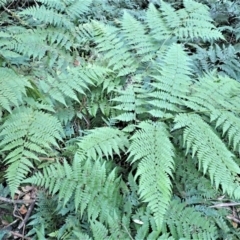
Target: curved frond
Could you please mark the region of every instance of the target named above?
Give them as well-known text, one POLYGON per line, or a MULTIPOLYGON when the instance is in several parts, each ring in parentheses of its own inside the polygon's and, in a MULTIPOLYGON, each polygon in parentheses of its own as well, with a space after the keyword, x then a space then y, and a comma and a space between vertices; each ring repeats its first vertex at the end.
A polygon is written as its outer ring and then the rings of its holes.
POLYGON ((204 174, 208 172, 212 183, 214 183, 217 189, 221 184, 222 189, 230 195, 239 195, 239 190, 235 184, 237 176, 240 172, 240 168, 234 160, 234 155, 228 150, 226 146, 212 130, 210 126, 205 122, 202 119, 199 115, 193 114, 179 114, 175 119, 175 125, 174 129, 184 128, 183 138, 186 149, 186 154, 191 153, 193 157, 196 155, 199 161, 199 169, 202 169, 204 174))

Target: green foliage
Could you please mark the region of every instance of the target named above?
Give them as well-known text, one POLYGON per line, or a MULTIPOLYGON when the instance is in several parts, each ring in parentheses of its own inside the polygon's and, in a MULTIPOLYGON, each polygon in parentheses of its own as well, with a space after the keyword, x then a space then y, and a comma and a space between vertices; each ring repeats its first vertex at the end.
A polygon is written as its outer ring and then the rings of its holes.
MULTIPOLYGON (((5 174, 2 182, 7 185, 13 197, 19 187, 31 184, 38 186, 38 198, 34 212, 26 228, 32 239, 215 239, 238 239, 239 233, 226 218, 232 215, 229 210, 209 207, 222 201, 230 202, 239 200, 240 193, 239 182, 240 125, 239 114, 240 104, 239 65, 238 60, 239 49, 235 41, 239 38, 239 21, 235 18, 236 31, 224 24, 229 18, 216 14, 216 8, 235 16, 239 11, 238 3, 234 8, 228 0, 221 4, 217 1, 148 1, 110 1, 36 0, 27 4, 15 3, 13 8, 5 12, 6 23, 0 30, 0 53, 0 122, 0 168, 5 174), (234 41, 229 41, 229 30, 234 32, 234 41)), ((0 7, 8 8, 7 1, 0 1, 0 7)))
POLYGON ((6 152, 7 156, 5 157, 4 162, 9 165, 6 176, 12 195, 13 195, 20 183, 26 176, 34 166, 33 164, 34 160, 39 161, 38 155, 47 155, 49 150, 53 147, 58 147, 58 144, 56 140, 61 140, 61 126, 59 122, 55 117, 43 112, 29 108, 22 107, 17 109, 8 118, 1 127, 0 137, 1 141, 0 144, 2 152, 6 152))
POLYGON ((10 112, 11 112, 11 108, 14 106, 18 106, 23 102, 23 98, 26 93, 26 88, 31 86, 27 79, 21 76, 18 76, 13 70, 6 68, 0 68, 1 76, 1 78, 5 80, 0 82, 0 111, 2 112, 4 108, 10 112))
POLYGON ((169 139, 169 134, 166 125, 161 123, 157 124, 150 123, 146 122, 141 122, 138 126, 141 130, 137 130, 131 138, 132 142, 129 149, 129 158, 132 158, 131 163, 140 160, 138 167, 135 177, 140 176, 139 185, 139 194, 142 199, 146 202, 148 202, 148 206, 153 212, 157 227, 161 229, 162 222, 167 209, 168 209, 169 203, 171 199, 171 181, 169 176, 172 176, 172 172, 174 163, 173 156, 174 158, 173 147, 169 139))
POLYGON ((170 205, 170 209, 167 216, 166 217, 166 225, 170 230, 170 232, 174 239, 178 239, 182 238, 187 239, 216 239, 218 235, 217 236, 216 226, 213 225, 210 219, 208 219, 199 212, 197 212, 194 208, 190 207, 186 207, 186 205, 185 204, 175 200, 173 200, 170 205), (178 222, 179 220, 181 221, 181 225, 180 226, 178 222))

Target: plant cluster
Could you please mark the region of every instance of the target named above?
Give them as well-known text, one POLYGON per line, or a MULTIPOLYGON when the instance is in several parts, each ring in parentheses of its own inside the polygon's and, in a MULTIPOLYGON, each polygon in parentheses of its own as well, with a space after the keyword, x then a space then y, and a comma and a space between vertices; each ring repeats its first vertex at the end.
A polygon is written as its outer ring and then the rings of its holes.
MULTIPOLYGON (((177 1, 115 0, 35 0, 18 1, 0 0, 1 15, 0 46, 0 171, 0 201, 17 197, 20 188, 34 186, 36 204, 28 221, 18 225, 19 234, 36 239, 137 239, 161 240, 186 239, 238 239, 240 235, 237 202, 240 198, 240 133, 240 75, 239 53, 240 23, 239 19, 240 3, 232 1, 181 0, 177 1)), ((9 204, 3 203, 0 207, 2 229, 0 238, 6 239, 14 233, 14 216, 10 216, 9 204)), ((15 201, 14 214, 19 206, 15 201)))

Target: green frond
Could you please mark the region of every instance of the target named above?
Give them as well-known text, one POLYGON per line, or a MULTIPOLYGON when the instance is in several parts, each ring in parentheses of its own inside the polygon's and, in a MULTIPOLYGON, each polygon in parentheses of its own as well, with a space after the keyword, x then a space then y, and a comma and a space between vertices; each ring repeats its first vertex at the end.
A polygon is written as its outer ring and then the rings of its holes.
POLYGON ((208 8, 203 4, 196 2, 192 0, 184 0, 183 2, 184 8, 176 10, 168 3, 161 1, 160 7, 160 11, 151 3, 147 12, 147 23, 151 30, 151 33, 156 40, 168 40, 172 37, 176 37, 180 40, 190 39, 192 40, 197 39, 201 39, 204 41, 210 41, 218 39, 223 39, 223 35, 221 33, 214 25, 210 16, 208 8))
POLYGON ((79 97, 78 99, 79 94, 85 95, 87 93, 89 86, 94 85, 94 83, 97 83, 99 77, 101 79, 107 73, 107 69, 99 71, 96 67, 96 69, 92 68, 92 65, 87 67, 70 68, 66 71, 60 72, 55 76, 48 75, 46 81, 40 81, 39 84, 43 92, 51 98, 56 100, 62 103, 66 106, 66 100, 65 102, 66 97, 79 102, 79 97), (71 81, 68 80, 71 79, 71 81))
POLYGON ((167 117, 171 117, 172 113, 181 111, 179 106, 183 105, 183 101, 189 93, 189 85, 191 85, 191 77, 192 73, 191 71, 189 58, 184 50, 181 45, 176 44, 172 44, 166 51, 162 58, 161 70, 159 70, 159 75, 152 75, 153 80, 150 84, 154 87, 154 91, 150 92, 148 95, 150 98, 148 102, 151 106, 151 110, 148 111, 152 116, 160 118, 167 117))
MULTIPOLYGON (((172 35, 172 31, 168 26, 167 22, 164 19, 160 11, 151 3, 150 4, 146 13, 146 20, 147 24, 150 29, 151 36, 156 40, 159 41, 161 41, 169 39, 172 35)), ((172 19, 177 18, 176 14, 173 9, 171 12, 172 22, 172 19)), ((169 5, 166 6, 169 7, 169 5)))
POLYGON ((124 39, 119 35, 119 30, 116 28, 112 26, 106 26, 96 22, 94 22, 93 26, 95 34, 95 40, 97 44, 97 49, 100 53, 104 53, 104 60, 108 61, 108 67, 117 72, 117 76, 123 76, 135 72, 138 66, 137 62, 132 55, 129 50, 125 43, 124 39))
POLYGON ((189 205, 194 204, 211 204, 210 200, 218 197, 219 193, 215 187, 211 183, 208 176, 203 176, 202 172, 198 171, 197 167, 198 163, 197 157, 191 157, 191 155, 186 155, 177 149, 176 150, 177 154, 175 158, 175 165, 177 170, 175 173, 175 187, 181 196, 189 205))
POLYGON ((65 10, 67 14, 71 19, 75 20, 79 20, 79 19, 82 15, 87 13, 90 9, 90 5, 92 4, 92 0, 82 0, 74 1, 76 0, 71 0, 69 5, 67 6, 66 10, 65 10))
POLYGON ((141 61, 148 61, 152 59, 156 52, 158 48, 158 46, 153 44, 153 42, 150 36, 148 35, 144 25, 129 14, 125 12, 121 23, 122 32, 127 45, 128 46, 130 50, 136 51, 136 56, 137 58, 141 57, 141 61))
POLYGON ((65 1, 48 0, 47 0, 39 0, 37 1, 45 5, 46 7, 53 8, 61 12, 63 12, 66 7, 66 5, 65 1))
POLYGON ((46 8, 43 4, 42 6, 38 6, 30 7, 20 12, 19 14, 21 17, 25 17, 27 20, 31 16, 33 20, 40 22, 42 24, 50 24, 54 26, 60 27, 64 27, 70 29, 74 27, 73 23, 62 13, 50 8, 46 8))
POLYGON ((221 45, 215 44, 206 49, 195 45, 193 46, 196 47, 196 54, 193 55, 192 58, 194 62, 195 66, 194 65, 196 71, 199 75, 203 75, 204 71, 205 72, 213 71, 215 69, 219 69, 219 74, 223 75, 224 76, 226 75, 237 80, 237 82, 240 76, 239 71, 240 64, 238 60, 237 56, 239 52, 235 46, 230 44, 228 45, 221 45))
POLYGON ((178 10, 178 14, 181 20, 179 27, 175 30, 179 32, 177 33, 181 40, 182 39, 190 38, 193 39, 200 38, 204 40, 205 41, 210 41, 220 39, 224 39, 224 38, 220 31, 214 26, 212 18, 210 16, 209 10, 206 5, 203 4, 192 0, 184 0, 183 3, 185 8, 183 9, 178 10))
POLYGON ((10 33, 8 37, 7 35, 4 40, 0 42, 0 45, 3 49, 3 56, 8 60, 12 60, 16 65, 23 64, 28 65, 30 60, 33 59, 37 61, 42 60, 45 65, 49 65, 51 67, 57 63, 60 67, 65 65, 72 61, 72 57, 66 54, 66 50, 67 52, 69 47, 69 42, 74 42, 74 37, 70 34, 66 34, 63 38, 62 30, 54 31, 56 32, 50 39, 49 35, 50 35, 49 31, 37 29, 37 30, 28 29, 28 30, 17 27, 17 31, 15 34, 10 27, 5 31, 10 33), (59 38, 56 44, 49 45, 52 39, 56 40, 56 34, 59 38), (60 47, 65 43, 64 48, 60 47))
POLYGON ((214 116, 214 112, 219 110, 220 112, 224 112, 229 110, 234 112, 237 111, 239 102, 238 99, 232 99, 233 95, 233 91, 235 91, 238 89, 236 81, 228 77, 218 76, 213 72, 205 74, 197 80, 200 80, 193 83, 189 88, 191 94, 186 97, 186 101, 184 101, 184 104, 191 109, 195 111, 200 111, 204 114, 210 116, 210 114, 212 119, 216 119, 214 116))
POLYGON ((165 234, 161 235, 158 239, 159 240, 173 240, 175 239, 171 236, 170 238, 169 235, 170 234, 165 234))
POLYGON ((216 128, 221 129, 223 136, 227 134, 229 148, 230 147, 232 147, 234 151, 240 153, 240 135, 239 131, 240 121, 239 117, 234 114, 234 113, 226 111, 214 110, 216 111, 211 112, 211 119, 212 123, 214 120, 216 128))
POLYGON ((14 71, 8 68, 2 68, 1 66, 0 71, 0 111, 1 113, 1 108, 5 109, 10 112, 11 112, 11 108, 14 107, 19 106, 19 104, 23 102, 23 98, 26 94, 26 87, 32 88, 28 80, 22 76, 17 75, 14 71))
POLYGON ((82 15, 83 14, 90 10, 89 8, 92 2, 92 0, 77 0, 79 1, 71 0, 65 1, 47 0, 41 0, 37 1, 40 2, 44 4, 47 8, 52 8, 62 13, 65 12, 72 20, 76 19, 82 15))
POLYGON ((93 236, 95 240, 96 239, 102 240, 109 239, 108 235, 109 235, 108 229, 100 222, 98 221, 92 221, 91 224, 91 228, 93 232, 93 236))
POLYGON ((129 155, 128 159, 132 162, 139 161, 137 171, 135 178, 140 176, 139 185, 139 193, 141 198, 146 202, 153 213, 156 224, 160 230, 171 198, 171 186, 172 186, 170 178, 174 167, 174 159, 173 146, 169 139, 169 135, 166 124, 160 123, 142 122, 137 126, 140 128, 131 138, 132 142, 128 151, 129 155))
POLYGON ((48 189, 49 193, 53 195, 58 192, 58 200, 63 202, 63 206, 67 204, 73 196, 74 198, 75 211, 80 210, 81 216, 87 210, 88 219, 95 219, 98 217, 105 219, 112 213, 113 209, 117 210, 121 198, 118 198, 119 184, 119 179, 116 179, 114 170, 108 173, 105 164, 101 164, 101 162, 97 160, 93 163, 89 158, 85 163, 76 156, 71 167, 65 159, 63 165, 59 163, 53 164, 43 169, 43 173, 39 172, 24 181, 25 182, 31 183, 48 189), (113 196, 110 199, 109 196, 113 196), (97 201, 98 198, 101 201, 97 201))
POLYGON ((216 227, 212 224, 211 220, 203 216, 192 207, 186 207, 185 203, 181 203, 181 202, 177 200, 173 200, 170 205, 164 222, 170 231, 170 233, 174 239, 211 239, 213 240, 218 238, 216 227))
POLYGON ((21 182, 26 177, 33 165, 33 160, 39 160, 39 155, 47 155, 47 152, 53 148, 51 146, 58 147, 57 140, 61 140, 62 129, 60 124, 57 119, 49 114, 28 108, 22 107, 13 112, 7 120, 3 124, 1 127, 0 136, 1 141, 0 142, 1 152, 6 152, 7 155, 4 160, 7 165, 9 165, 6 177, 10 187, 11 193, 13 195, 21 182))
POLYGON ((112 219, 108 222, 110 226, 105 225, 102 223, 98 221, 91 221, 91 228, 93 235, 94 239, 99 239, 103 240, 108 239, 130 239, 128 234, 126 230, 121 225, 121 223, 117 222, 116 219, 112 219))
POLYGON ((120 156, 120 151, 124 151, 127 146, 129 145, 128 140, 125 134, 121 131, 117 129, 109 127, 100 127, 102 128, 98 128, 88 131, 88 134, 81 139, 77 144, 78 146, 78 151, 77 153, 81 159, 86 157, 89 158, 96 160, 103 157, 109 158, 109 157, 113 158, 113 154, 116 154, 120 156))
POLYGON ((115 103, 116 101, 116 105, 112 108, 117 110, 114 119, 119 120, 125 122, 136 122, 139 117, 140 114, 145 112, 147 111, 144 105, 146 104, 144 97, 147 90, 143 89, 137 78, 138 78, 138 76, 134 76, 128 81, 130 82, 126 82, 126 85, 124 90, 116 90, 116 92, 117 96, 110 100, 114 102, 115 103))
POLYGON ((175 119, 175 124, 174 129, 184 128, 183 138, 184 144, 186 148, 186 154, 191 153, 193 157, 196 155, 199 161, 199 169, 202 169, 204 174, 208 171, 212 184, 214 183, 217 189, 220 184, 224 192, 226 192, 230 195, 239 195, 239 190, 235 183, 237 176, 240 172, 240 168, 234 160, 234 155, 228 150, 226 146, 221 140, 218 135, 213 132, 211 127, 205 122, 202 119, 199 115, 195 114, 179 114, 175 119))

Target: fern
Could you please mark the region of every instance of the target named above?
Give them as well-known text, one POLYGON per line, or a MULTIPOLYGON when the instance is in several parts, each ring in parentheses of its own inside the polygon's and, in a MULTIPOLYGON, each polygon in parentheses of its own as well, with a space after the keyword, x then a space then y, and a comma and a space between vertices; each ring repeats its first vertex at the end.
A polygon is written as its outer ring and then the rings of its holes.
POLYGON ((177 38, 180 40, 189 39, 187 40, 201 39, 207 41, 223 38, 222 34, 220 33, 212 23, 212 20, 209 14, 208 10, 206 6, 200 3, 193 1, 183 0, 184 8, 176 10, 168 4, 163 1, 162 0, 160 8, 161 12, 157 11, 153 5, 150 5, 149 11, 147 14, 147 20, 150 28, 155 39, 162 40, 168 40, 172 36, 177 38))
POLYGON ((166 51, 164 56, 163 61, 161 65, 162 69, 159 75, 154 75, 152 76, 154 80, 151 84, 155 89, 148 95, 153 99, 147 102, 152 106, 149 113, 155 117, 162 118, 167 117, 172 117, 174 113, 181 111, 180 107, 183 103, 184 100, 189 93, 189 85, 191 85, 191 80, 190 76, 192 75, 190 68, 190 63, 188 58, 186 54, 180 45, 174 44, 166 51))
POLYGON ((169 203, 171 196, 171 181, 169 177, 172 175, 173 167, 174 163, 173 158, 173 147, 169 140, 168 132, 164 124, 157 124, 145 123, 143 122, 137 126, 141 129, 134 134, 132 138, 132 143, 129 149, 130 154, 129 159, 133 162, 137 160, 142 160, 138 165, 138 169, 135 177, 140 176, 139 189, 140 197, 142 197, 144 201, 148 202, 148 204, 154 215, 155 220, 158 228, 160 228, 169 203), (131 156, 133 159, 131 160, 131 156))
MULTIPOLYGON (((89 159, 84 163, 77 157, 75 157, 73 164, 71 167, 65 160, 63 166, 59 164, 48 166, 50 167, 45 168, 43 173, 38 173, 34 176, 24 182, 31 182, 36 184, 40 186, 44 186, 52 195, 59 191, 58 195, 59 201, 63 199, 63 205, 66 205, 74 194, 76 212, 79 207, 82 215, 85 209, 88 208, 88 218, 96 219, 99 214, 108 214, 108 210, 102 207, 107 204, 105 201, 101 202, 96 202, 94 199, 100 194, 99 190, 101 190, 102 198, 107 199, 108 194, 113 194, 111 193, 118 189, 115 189, 111 186, 117 184, 118 180, 113 178, 115 174, 113 170, 106 179, 106 171, 105 166, 98 161, 93 165, 89 159), (54 173, 52 178, 50 180, 50 175, 54 173), (94 177, 96 172, 98 173, 97 177, 94 177), (105 189, 101 188, 104 186, 105 189)), ((108 199, 113 203, 119 200, 115 199, 108 199)))
POLYGON ((59 73, 60 74, 54 76, 48 75, 46 80, 39 83, 40 87, 45 94, 48 95, 55 100, 56 100, 66 105, 65 98, 67 97, 79 102, 78 96, 77 93, 84 94, 88 88, 88 84, 89 85, 93 84, 93 80, 90 78, 95 77, 94 72, 90 69, 89 73, 83 70, 81 72, 77 69, 72 68, 66 73, 67 72, 59 73), (73 80, 69 81, 69 79, 70 78, 73 80))
POLYGON ((171 234, 174 239, 178 239, 182 237, 186 239, 216 239, 217 237, 217 233, 216 229, 217 228, 212 225, 211 221, 202 216, 199 212, 190 207, 186 207, 184 203, 180 203, 179 201, 175 200, 173 200, 170 205, 168 215, 166 218, 166 226, 168 226, 170 230, 171 234), (182 221, 181 227, 179 227, 179 225, 177 221, 182 221))
POLYGON ((108 68, 112 67, 112 70, 117 71, 119 72, 117 76, 122 76, 126 75, 135 71, 138 65, 136 61, 131 55, 124 43, 123 39, 120 37, 118 37, 118 31, 115 27, 111 26, 104 26, 98 23, 94 23, 94 30, 96 37, 96 43, 98 43, 97 49, 100 52, 106 53, 104 58, 108 61, 108 68))
POLYGON ((204 175, 208 170, 211 180, 215 185, 217 189, 221 183, 223 191, 231 195, 235 194, 237 198, 239 189, 234 183, 236 178, 240 171, 239 166, 235 163, 234 159, 234 155, 229 151, 221 140, 211 130, 208 124, 205 123, 199 116, 194 114, 190 115, 183 114, 179 115, 175 118, 176 123, 174 129, 185 128, 184 131, 183 137, 186 148, 186 152, 189 153, 191 147, 192 157, 196 154, 199 160, 199 169, 203 169, 204 175))
POLYGON ((4 162, 9 165, 6 177, 11 191, 11 195, 13 196, 19 185, 34 166, 34 160, 39 161, 39 155, 47 155, 52 146, 58 147, 57 140, 61 140, 62 129, 57 119, 49 114, 28 108, 20 107, 22 108, 17 109, 1 127, 0 137, 1 141, 0 144, 2 152, 6 152, 7 156, 5 157, 4 162))
POLYGON ((120 131, 121 130, 111 128, 109 127, 102 127, 104 128, 99 128, 95 130, 90 130, 88 135, 85 136, 82 140, 77 143, 78 147, 78 151, 77 153, 80 158, 91 158, 95 160, 97 160, 100 156, 100 158, 104 157, 108 158, 109 156, 113 159, 113 154, 116 154, 120 156, 120 151, 124 151, 127 146, 129 145, 128 140, 125 135, 125 134, 120 131))
POLYGON ((0 84, 0 105, 2 109, 5 109, 11 112, 13 107, 19 106, 23 101, 24 94, 25 96, 26 94, 26 87, 32 88, 31 87, 31 86, 27 79, 23 77, 18 76, 14 71, 8 68, 0 68, 1 79, 0 84))
MULTIPOLYGON (((1 167, 12 195, 21 184, 33 184, 37 186, 39 199, 32 217, 26 229, 33 239, 167 239, 237 239, 239 232, 228 219, 235 209, 212 208, 213 204, 237 201, 239 197, 239 154, 240 150, 239 121, 239 82, 229 77, 238 78, 238 50, 236 42, 237 30, 233 32, 231 43, 223 45, 222 40, 229 40, 229 31, 233 30, 217 20, 213 21, 210 14, 216 19, 214 7, 222 6, 220 2, 192 1, 148 1, 133 0, 108 1, 38 0, 27 6, 18 1, 4 13, 8 21, 0 31, 0 60, 2 77, 0 95, 1 118, 0 139, 1 158, 6 165, 1 167), (45 190, 44 197, 39 194, 40 188, 45 190), (224 58, 226 54, 232 58, 228 62, 224 58), (55 161, 39 161, 54 157, 55 161)), ((229 19, 237 27, 238 18, 229 19)), ((225 1, 229 9, 230 1, 225 1)))
POLYGON ((239 79, 239 63, 238 58, 239 50, 235 49, 236 48, 232 45, 226 46, 213 45, 215 46, 210 46, 209 49, 202 49, 196 45, 197 52, 193 57, 194 62, 195 60, 195 67, 197 72, 198 72, 201 76, 203 71, 212 71, 212 70, 217 68, 219 69, 219 73, 223 75, 226 75, 237 80, 239 79))

